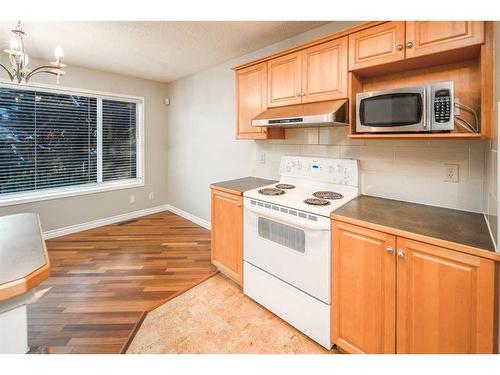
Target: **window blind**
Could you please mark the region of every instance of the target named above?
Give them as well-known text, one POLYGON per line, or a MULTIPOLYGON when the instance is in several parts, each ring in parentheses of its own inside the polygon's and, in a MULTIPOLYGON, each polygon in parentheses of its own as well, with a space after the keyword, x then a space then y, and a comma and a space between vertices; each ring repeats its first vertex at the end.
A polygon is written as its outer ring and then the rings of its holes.
POLYGON ((86 184, 97 182, 97 99, 88 97, 4 88, 0 88, 0 194, 86 184))
POLYGON ((126 180, 133 184, 139 182, 141 173, 138 169, 138 102, 128 100, 110 100, 109 97, 90 96, 80 93, 71 94, 66 91, 18 89, 7 85, 0 87, 0 203, 6 200, 22 198, 24 192, 31 193, 48 189, 58 194, 65 191, 65 187, 72 187, 71 192, 79 192, 78 187, 94 189, 114 187, 114 182, 119 182, 122 187, 122 181, 126 180))
POLYGON ((136 177, 136 103, 117 101, 103 100, 102 105, 102 112, 103 144, 102 159, 103 181, 111 181, 116 180, 131 179, 136 177))

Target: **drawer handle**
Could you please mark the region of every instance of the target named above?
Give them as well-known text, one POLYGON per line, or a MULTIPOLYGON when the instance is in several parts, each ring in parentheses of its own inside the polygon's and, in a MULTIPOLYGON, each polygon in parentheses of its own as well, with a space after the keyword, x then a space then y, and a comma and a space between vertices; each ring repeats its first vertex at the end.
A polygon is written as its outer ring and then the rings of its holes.
POLYGON ((405 256, 405 252, 403 250, 399 249, 397 253, 397 256, 400 258, 404 258, 405 256))

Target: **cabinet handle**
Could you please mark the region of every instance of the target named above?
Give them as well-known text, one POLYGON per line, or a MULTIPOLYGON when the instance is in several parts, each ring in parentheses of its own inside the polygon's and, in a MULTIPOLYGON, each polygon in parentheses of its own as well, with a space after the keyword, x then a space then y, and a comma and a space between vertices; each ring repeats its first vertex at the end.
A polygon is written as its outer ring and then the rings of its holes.
POLYGON ((243 205, 241 203, 237 203, 236 206, 236 207, 240 207, 243 205))
POLYGON ((386 247, 386 252, 389 254, 393 254, 394 250, 395 249, 391 246, 387 246, 389 247, 386 247))
POLYGON ((399 249, 397 253, 397 256, 401 258, 404 258, 405 256, 405 252, 403 250, 399 249))
POLYGON ((396 45, 397 50, 399 50, 399 51, 403 49, 403 45, 399 43, 399 44, 396 45))
POLYGON ((302 91, 301 96, 305 96, 305 92, 304 94, 302 91))
POLYGON ((298 97, 302 95, 300 94, 302 93, 298 92, 294 95, 298 97))
POLYGON ((406 43, 406 48, 408 48, 409 49, 413 47, 413 43, 410 41, 406 43))

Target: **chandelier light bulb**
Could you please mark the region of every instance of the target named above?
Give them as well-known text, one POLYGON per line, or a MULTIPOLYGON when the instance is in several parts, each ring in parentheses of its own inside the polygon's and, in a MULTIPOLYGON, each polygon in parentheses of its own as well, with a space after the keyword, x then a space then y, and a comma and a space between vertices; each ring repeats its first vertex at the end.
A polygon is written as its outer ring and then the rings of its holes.
POLYGON ((56 60, 61 60, 64 56, 64 52, 62 47, 58 45, 55 49, 55 52, 54 52, 56 60))
POLYGON ((20 47, 19 41, 17 37, 15 36, 11 38, 10 43, 10 49, 14 51, 18 51, 20 47))

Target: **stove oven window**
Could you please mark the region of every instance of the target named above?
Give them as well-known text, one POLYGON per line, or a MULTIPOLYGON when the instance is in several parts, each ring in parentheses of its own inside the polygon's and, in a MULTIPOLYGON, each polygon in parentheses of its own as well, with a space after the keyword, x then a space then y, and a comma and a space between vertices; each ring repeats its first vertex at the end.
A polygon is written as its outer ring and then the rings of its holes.
POLYGON ((266 239, 287 247, 296 251, 303 253, 305 253, 305 233, 303 230, 280 223, 262 217, 258 217, 258 232, 259 236, 266 239))

